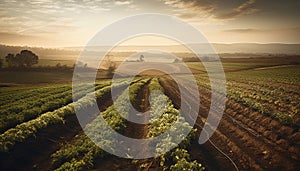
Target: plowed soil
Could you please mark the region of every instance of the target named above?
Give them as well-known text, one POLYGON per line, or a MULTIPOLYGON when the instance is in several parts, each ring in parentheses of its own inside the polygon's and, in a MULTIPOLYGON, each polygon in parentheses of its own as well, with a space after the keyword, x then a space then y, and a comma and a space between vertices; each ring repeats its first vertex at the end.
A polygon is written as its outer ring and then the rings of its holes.
MULTIPOLYGON (((201 161, 206 166, 208 170, 300 170, 299 133, 295 128, 283 125, 278 121, 268 116, 262 114, 231 99, 226 99, 226 109, 217 130, 208 142, 203 145, 199 145, 195 141, 190 149, 192 157, 201 161)), ((199 87, 199 90, 188 90, 192 93, 195 91, 199 91, 201 101, 197 123, 195 126, 200 133, 201 130, 206 117, 207 117, 211 101, 210 97, 211 93, 210 90, 203 87, 199 87)), ((170 79, 159 79, 165 89, 166 93, 172 100, 178 108, 180 104, 180 93, 175 82, 170 79)), ((187 103, 192 104, 197 102, 191 98, 187 103)), ((184 86, 188 89, 188 85, 184 86)))

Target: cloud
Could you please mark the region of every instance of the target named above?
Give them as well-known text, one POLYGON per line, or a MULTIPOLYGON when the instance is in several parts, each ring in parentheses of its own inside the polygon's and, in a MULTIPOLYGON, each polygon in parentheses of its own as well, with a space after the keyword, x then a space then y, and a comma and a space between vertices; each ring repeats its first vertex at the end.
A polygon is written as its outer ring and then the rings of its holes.
POLYGON ((19 42, 21 44, 28 41, 32 41, 37 39, 37 36, 27 35, 15 33, 4 32, 0 32, 0 38, 1 36, 0 43, 12 44, 16 44, 14 43, 19 42))
POLYGON ((114 4, 117 5, 129 5, 133 3, 132 1, 126 0, 115 0, 114 4))
POLYGON ((228 12, 222 14, 216 15, 216 18, 219 19, 231 19, 244 15, 250 14, 255 12, 259 10, 255 8, 255 4, 256 0, 247 0, 246 2, 228 12))
POLYGON ((300 27, 294 27, 292 28, 287 28, 271 29, 260 29, 246 28, 230 29, 224 30, 221 32, 233 33, 246 34, 253 33, 257 34, 258 33, 266 33, 283 32, 287 32, 285 33, 291 32, 289 33, 293 32, 297 32, 300 33, 300 27))
MULTIPOLYGON (((214 0, 210 1, 206 0, 163 0, 165 4, 173 8, 176 15, 182 18, 189 19, 195 19, 195 18, 199 20, 206 19, 216 19, 220 20, 233 19, 243 15, 250 14, 256 12, 258 9, 255 8, 255 0, 248 0, 245 2, 236 7, 232 8, 227 8, 223 6, 227 3, 223 1, 218 1, 214 0)), ((227 5, 229 4, 228 2, 227 5)))
POLYGON ((187 19, 196 18, 207 18, 207 17, 212 15, 212 11, 214 11, 216 7, 216 6, 212 1, 202 0, 163 0, 165 4, 173 8, 173 12, 179 17, 187 19))
POLYGON ((231 29, 223 30, 223 32, 232 33, 251 33, 258 32, 262 32, 263 30, 256 29, 244 28, 246 29, 242 28, 244 29, 231 29))

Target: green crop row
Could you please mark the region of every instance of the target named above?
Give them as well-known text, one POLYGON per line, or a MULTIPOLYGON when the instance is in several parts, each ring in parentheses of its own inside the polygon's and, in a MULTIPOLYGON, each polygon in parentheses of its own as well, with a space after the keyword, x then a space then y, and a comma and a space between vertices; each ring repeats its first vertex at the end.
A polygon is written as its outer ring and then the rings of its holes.
POLYGON ((58 93, 72 89, 71 88, 71 86, 67 85, 63 84, 65 85, 58 85, 46 87, 41 88, 33 87, 26 89, 24 89, 20 88, 20 90, 11 92, 8 88, 2 88, 0 89, 2 93, 1 92, 0 102, 1 108, 6 108, 18 103, 20 102, 18 101, 28 101, 32 98, 38 97, 39 98, 47 97, 48 94, 53 92, 54 93, 58 93))
MULTIPOLYGON (((81 170, 85 168, 89 168, 93 167, 94 159, 103 157, 106 153, 102 150, 88 137, 84 134, 78 134, 72 144, 68 144, 64 146, 59 150, 52 154, 53 165, 56 170, 81 170)), ((128 117, 130 110, 130 100, 126 98, 128 97, 127 94, 129 90, 129 99, 136 99, 138 92, 143 85, 148 81, 146 80, 142 80, 138 82, 133 84, 120 95, 112 106, 108 107, 104 112, 100 112, 102 116, 114 130, 119 131, 125 128, 125 120, 118 112, 122 113, 124 117, 128 117), (118 111, 115 109, 118 108, 118 111)), ((92 122, 87 125, 85 129, 87 134, 91 137, 92 136, 95 138, 101 139, 101 136, 108 135, 112 134, 110 129, 106 129, 102 122, 100 122, 101 116, 97 116, 92 122)), ((102 141, 97 143, 102 143, 108 147, 112 147, 116 140, 112 138, 110 140, 102 141)))
MULTIPOLYGON (((279 92, 282 91, 282 87, 277 87, 273 87, 268 90, 265 85, 256 84, 256 88, 252 88, 250 83, 247 85, 251 88, 246 88, 246 85, 241 85, 237 82, 231 83, 230 80, 227 84, 227 97, 233 100, 257 111, 262 114, 270 116, 277 119, 281 122, 285 124, 292 125, 299 125, 300 117, 299 104, 299 100, 298 96, 293 96, 293 93, 288 95, 290 97, 276 96, 273 91, 279 92), (259 88, 261 85, 262 89, 259 88), (278 88, 278 90, 274 89, 278 88)), ((197 78, 197 84, 201 87, 203 87, 207 89, 211 89, 208 79, 202 78, 197 78)), ((218 90, 215 91, 219 94, 218 90)))
MULTIPOLYGON (((157 109, 149 111, 152 118, 159 118, 152 121, 148 128, 147 138, 150 138, 158 136, 162 134, 163 136, 160 141, 155 143, 155 149, 157 153, 166 153, 160 157, 160 165, 166 170, 170 170, 175 171, 184 170, 195 171, 204 170, 201 164, 196 161, 191 161, 190 156, 186 149, 189 146, 192 139, 195 136, 196 130, 189 125, 182 116, 179 115, 179 110, 175 109, 170 99, 166 95, 162 94, 157 94, 151 99, 150 103, 152 109, 157 109), (187 130, 191 130, 187 137, 186 136, 177 147, 175 143, 173 144, 185 136, 181 134, 187 130), (160 114, 160 113, 156 110, 163 110, 163 114, 159 116, 154 116, 160 114), (168 152, 166 150, 170 147, 175 147, 174 149, 168 152), (163 134, 167 131, 168 131, 168 134, 163 134), (169 166, 166 165, 169 163, 169 166)), ((153 79, 149 87, 150 90, 163 90, 159 83, 157 79, 153 79)))
MULTIPOLYGON (((0 151, 7 152, 11 150, 15 145, 17 143, 23 142, 25 140, 29 137, 35 135, 38 131, 47 127, 54 124, 64 124, 64 118, 68 115, 74 115, 75 111, 74 106, 76 110, 85 109, 96 105, 95 100, 90 92, 82 98, 75 102, 69 104, 53 111, 42 114, 38 117, 34 119, 27 122, 23 122, 15 127, 7 130, 7 131, 0 135, 0 151)), ((95 97, 99 99, 103 97, 106 94, 110 92, 112 86, 107 86, 99 90, 95 91, 95 97)), ((128 84, 127 82, 123 82, 114 86, 118 87, 128 84)))
MULTIPOLYGON (((50 111, 52 111, 68 104, 72 102, 72 93, 70 88, 69 90, 61 92, 60 93, 56 91, 47 93, 47 96, 43 98, 39 98, 38 96, 33 97, 30 99, 25 100, 27 101, 22 101, 14 105, 9 108, 4 108, 0 110, 0 132, 2 132, 19 124, 25 121, 25 122, 31 119, 35 118, 41 114, 50 111)), ((78 99, 79 98, 90 92, 91 92, 91 88, 88 89, 81 85, 73 96, 78 99)), ((109 85, 109 82, 105 83, 107 84, 102 84, 95 87, 96 91, 97 90, 104 87, 105 86, 109 85)))

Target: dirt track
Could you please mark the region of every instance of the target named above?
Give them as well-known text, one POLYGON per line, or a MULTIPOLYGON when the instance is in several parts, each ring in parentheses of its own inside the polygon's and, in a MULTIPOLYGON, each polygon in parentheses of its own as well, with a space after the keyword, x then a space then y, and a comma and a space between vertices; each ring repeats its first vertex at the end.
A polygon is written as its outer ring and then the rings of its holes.
MULTIPOLYGON (((154 171, 161 170, 158 165, 158 161, 152 158, 148 159, 138 160, 126 159, 111 155, 108 155, 107 157, 96 160, 94 168, 90 170, 99 170, 103 171, 118 170, 126 171, 141 170, 152 170, 154 171), (147 163, 147 167, 143 168, 138 167, 142 164, 144 164, 147 163)), ((141 89, 137 95, 137 99, 136 102, 132 102, 133 106, 137 111, 146 113, 144 114, 146 115, 136 116, 141 120, 145 120, 149 118, 149 113, 146 112, 147 111, 149 110, 149 92, 148 83, 141 87, 141 89)), ((127 121, 126 126, 126 128, 122 134, 125 136, 137 139, 141 139, 146 138, 147 133, 148 129, 146 124, 138 124, 133 122, 127 121)), ((148 151, 148 147, 143 150, 138 152, 141 153, 147 153, 148 151)), ((132 112, 131 112, 129 117, 134 117, 132 116, 137 114, 132 112)))

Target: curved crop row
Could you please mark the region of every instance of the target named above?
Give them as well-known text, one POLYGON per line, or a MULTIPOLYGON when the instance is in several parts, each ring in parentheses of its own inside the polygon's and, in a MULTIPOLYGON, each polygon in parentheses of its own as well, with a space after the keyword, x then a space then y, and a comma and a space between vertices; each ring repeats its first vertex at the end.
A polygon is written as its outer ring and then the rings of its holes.
MULTIPOLYGON (((265 95, 266 93, 261 92, 257 87, 255 91, 242 88, 240 88, 237 86, 228 86, 227 89, 227 97, 245 105, 246 106, 251 108, 259 112, 268 116, 272 116, 274 118, 278 119, 280 122, 294 126, 300 126, 299 107, 299 103, 297 103, 299 99, 292 97, 288 102, 284 99, 281 100, 276 97, 278 96, 273 96, 265 95)), ((197 82, 200 87, 204 87, 208 89, 211 89, 209 82, 202 79, 197 80, 197 82)), ((271 88, 269 91, 273 91, 271 88)))
MULTIPOLYGON (((103 157, 106 153, 97 146, 84 134, 80 134, 75 137, 73 144, 68 144, 64 146, 59 150, 52 154, 53 165, 56 170, 81 170, 85 168, 89 168, 93 167, 94 159, 103 157)), ((100 113, 102 116, 114 130, 119 131, 125 128, 125 120, 118 112, 118 111, 122 113, 124 117, 128 117, 130 110, 130 101, 127 97, 127 93, 129 90, 129 99, 136 99, 138 92, 143 85, 148 81, 146 80, 142 80, 133 84, 128 88, 120 95, 112 106, 108 107, 105 111, 100 113), (116 106, 120 110, 116 111, 116 106)), ((101 137, 101 135, 110 135, 111 133, 109 129, 105 129, 105 127, 99 122, 100 116, 99 116, 86 126, 87 133, 91 136, 97 136, 101 137)), ((112 138, 110 141, 100 142, 98 143, 105 143, 106 146, 111 146, 116 140, 112 138)))
MULTIPOLYGON (((37 96, 34 97, 25 101, 22 101, 9 108, 4 108, 0 110, 0 133, 19 124, 35 118, 41 114, 47 112, 52 111, 59 108, 64 106, 72 102, 72 94, 71 89, 67 90, 63 89, 64 90, 60 93, 56 91, 47 93, 45 98, 40 98, 37 96)), ((85 86, 81 86, 73 96, 76 100, 82 97, 87 93, 91 92, 92 88, 85 88, 85 86)), ((109 82, 107 82, 102 84, 95 87, 96 90, 103 88, 105 86, 109 85, 109 82)))
MULTIPOLYGON (((299 157, 298 153, 299 149, 295 141, 295 137, 297 137, 297 133, 293 133, 293 128, 286 126, 282 126, 279 122, 259 113, 254 111, 253 109, 245 106, 244 105, 234 101, 233 99, 227 99, 227 108, 220 123, 219 127, 224 129, 220 129, 220 133, 224 134, 226 136, 234 137, 236 143, 239 148, 244 149, 244 151, 251 150, 248 154, 253 159, 257 159, 256 162, 261 164, 259 166, 279 168, 280 162, 284 155, 287 163, 289 163, 288 167, 293 167, 293 160, 299 157), (266 164, 267 160, 272 160, 273 165, 266 164), (286 154, 288 149, 288 155, 286 154)), ((210 90, 206 88, 200 87, 198 88, 201 93, 201 103, 205 103, 204 108, 201 108, 201 111, 207 111, 203 113, 206 113, 210 109, 206 107, 211 103, 209 98, 210 96, 210 90)), ((240 154, 237 151, 236 154, 240 154)), ((238 149, 234 147, 233 149, 238 149)), ((246 160, 250 160, 249 158, 246 160)))
MULTIPOLYGON (((45 113, 34 119, 16 126, 16 127, 10 129, 0 135, 0 151, 4 152, 8 152, 14 147, 16 143, 19 143, 24 141, 29 137, 34 135, 40 130, 54 124, 60 124, 64 123, 64 118, 68 115, 74 115, 75 111, 74 106, 78 110, 87 108, 95 106, 97 101, 93 98, 93 94, 89 93, 82 98, 75 102, 69 104, 53 111, 45 113)), ((110 92, 112 86, 107 86, 99 90, 95 91, 95 95, 97 99, 101 98, 106 94, 110 92)), ((118 87, 128 84, 128 82, 122 82, 114 86, 118 87)))
POLYGON ((64 85, 57 85, 46 87, 39 88, 35 87, 31 87, 26 89, 20 89, 19 91, 13 92, 9 91, 9 89, 7 88, 2 88, 1 90, 2 94, 1 92, 0 103, 1 107, 7 107, 12 105, 10 104, 18 103, 18 101, 23 101, 29 99, 30 99, 36 96, 40 98, 41 97, 46 97, 49 92, 57 92, 66 91, 72 88, 68 85, 62 84, 64 85))

